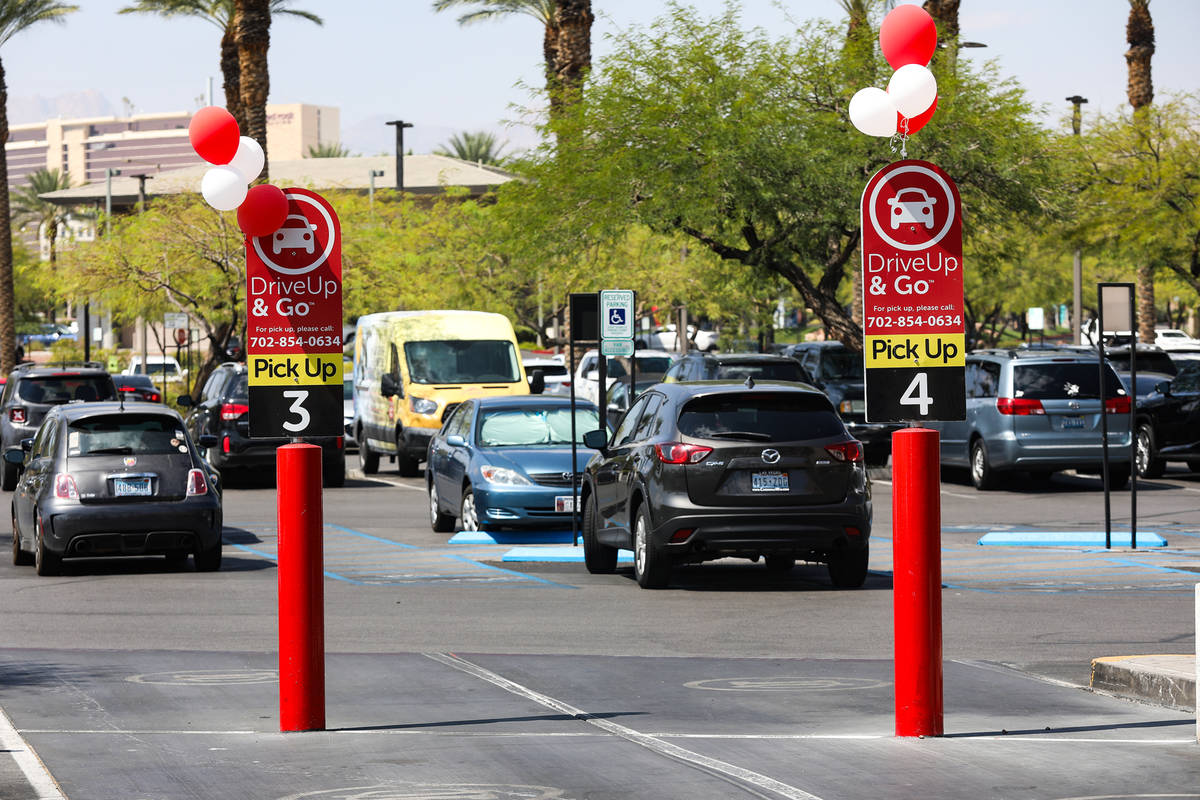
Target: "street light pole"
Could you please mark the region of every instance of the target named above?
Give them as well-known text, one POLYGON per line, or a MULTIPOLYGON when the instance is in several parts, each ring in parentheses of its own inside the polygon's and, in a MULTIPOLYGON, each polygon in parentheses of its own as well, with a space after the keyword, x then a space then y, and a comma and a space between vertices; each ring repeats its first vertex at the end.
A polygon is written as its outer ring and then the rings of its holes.
POLYGON ((398 192, 403 192, 404 184, 403 159, 403 133, 404 129, 413 127, 413 123, 408 123, 401 120, 393 120, 385 124, 395 126, 396 130, 395 160, 396 164, 396 188, 398 192))
MULTIPOLYGON (((105 173, 106 179, 105 212, 105 236, 107 237, 111 232, 112 198, 112 176, 122 174, 120 169, 107 168, 105 173)), ((90 316, 90 298, 85 300, 83 314, 84 362, 90 361, 91 351, 91 338, 92 334, 90 316)))
POLYGON ((369 206, 373 214, 373 208, 375 189, 375 178, 384 176, 384 170, 373 170, 369 170, 369 206))
MULTIPOLYGON (((1082 342, 1082 266, 1080 249, 1076 248, 1073 255, 1073 310, 1072 327, 1073 343, 1079 346, 1082 342)), ((1073 105, 1072 129, 1075 136, 1081 136, 1081 105, 1089 101, 1078 94, 1065 99, 1073 105)))

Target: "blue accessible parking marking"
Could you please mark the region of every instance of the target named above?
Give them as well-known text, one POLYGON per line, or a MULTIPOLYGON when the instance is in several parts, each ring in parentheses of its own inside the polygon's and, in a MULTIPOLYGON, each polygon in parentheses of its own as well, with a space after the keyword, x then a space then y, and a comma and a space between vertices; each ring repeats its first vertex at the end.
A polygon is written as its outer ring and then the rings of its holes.
MULTIPOLYGON (((1104 547, 1106 543, 1106 535, 1104 531, 1033 531, 995 530, 987 533, 978 540, 979 545, 1047 547, 1104 547)), ((1139 531, 1137 535, 1137 544, 1139 548, 1147 547, 1167 547, 1167 540, 1157 533, 1139 531)), ((1110 532, 1111 546, 1128 548, 1132 546, 1131 531, 1119 530, 1110 532)))

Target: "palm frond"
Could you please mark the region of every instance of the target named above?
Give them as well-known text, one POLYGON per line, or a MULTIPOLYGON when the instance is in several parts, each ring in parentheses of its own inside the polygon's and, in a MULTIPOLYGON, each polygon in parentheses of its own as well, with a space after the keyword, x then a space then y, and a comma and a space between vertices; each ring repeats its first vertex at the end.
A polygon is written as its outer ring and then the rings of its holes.
POLYGON ((0 45, 5 44, 16 34, 40 22, 64 22, 65 15, 78 10, 79 6, 62 3, 57 0, 0 0, 0 45))

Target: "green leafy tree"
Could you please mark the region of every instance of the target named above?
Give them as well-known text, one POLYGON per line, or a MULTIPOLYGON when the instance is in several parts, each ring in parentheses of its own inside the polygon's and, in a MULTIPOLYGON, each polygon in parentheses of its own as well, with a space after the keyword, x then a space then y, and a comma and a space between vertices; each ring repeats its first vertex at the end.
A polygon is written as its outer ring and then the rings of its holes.
MULTIPOLYGON (((11 230, 11 213, 9 193, 3 190, 0 194, 0 250, 0 373, 7 374, 14 367, 15 343, 13 252, 11 230)), ((41 22, 63 22, 66 14, 76 11, 79 7, 50 0, 0 0, 0 49, 15 36, 41 22)), ((0 146, 7 144, 9 132, 7 113, 7 86, 3 67, 0 61, 0 146)), ((0 187, 8 187, 7 163, 0 157, 0 187)))
POLYGON ((435 150, 435 154, 454 157, 466 161, 491 165, 499 165, 502 160, 501 153, 506 145, 502 143, 498 144, 494 134, 484 131, 452 134, 447 144, 435 150))

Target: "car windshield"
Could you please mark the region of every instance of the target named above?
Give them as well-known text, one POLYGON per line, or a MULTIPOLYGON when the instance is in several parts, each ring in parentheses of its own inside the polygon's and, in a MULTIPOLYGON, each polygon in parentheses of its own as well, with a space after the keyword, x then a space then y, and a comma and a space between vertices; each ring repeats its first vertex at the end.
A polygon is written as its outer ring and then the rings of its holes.
POLYGON ((404 346, 410 378, 413 382, 423 384, 504 383, 513 383, 520 380, 520 363, 512 342, 501 340, 443 340, 407 342, 404 346))
MULTIPOLYGON (((571 444, 571 413, 569 407, 530 408, 486 410, 482 413, 478 427, 477 444, 482 447, 521 447, 571 444)), ((576 409, 575 420, 576 442, 581 443, 586 432, 600 428, 597 410, 590 409, 576 409)))
MULTIPOLYGON (((1014 368, 1014 396, 1035 399, 1056 399, 1099 398, 1099 370, 1095 363, 1048 363, 1050 364, 1020 365, 1014 368)), ((1108 368, 1105 374, 1105 397, 1111 397, 1126 393, 1115 372, 1108 368)))
POLYGON ((140 414, 119 414, 103 416, 90 417, 72 422, 68 425, 67 452, 68 457, 80 457, 109 455, 158 454, 179 453, 181 447, 186 451, 187 440, 180 422, 169 416, 140 414))
POLYGON ((752 395, 721 395, 697 398, 687 403, 680 414, 678 425, 679 432, 689 437, 770 442, 787 442, 805 439, 820 439, 844 434, 846 428, 823 396, 797 394, 777 395, 756 393, 752 395))
POLYGON ((864 377, 864 370, 863 353, 854 351, 838 349, 823 353, 820 363, 821 379, 826 380, 849 380, 862 381, 864 377))
POLYGON ((33 376, 24 378, 18 382, 17 391, 18 397, 25 402, 47 404, 62 404, 77 400, 85 401, 108 400, 116 399, 111 378, 96 376, 61 375, 33 376))
POLYGON ((714 379, 743 381, 751 377, 761 380, 796 381, 804 382, 808 378, 802 371, 799 364, 782 361, 771 361, 767 362, 750 362, 721 364, 716 368, 714 379))

